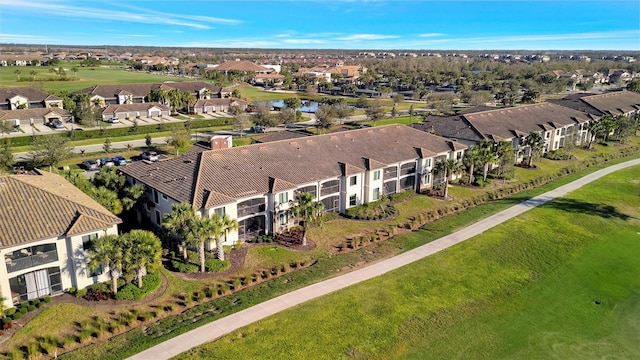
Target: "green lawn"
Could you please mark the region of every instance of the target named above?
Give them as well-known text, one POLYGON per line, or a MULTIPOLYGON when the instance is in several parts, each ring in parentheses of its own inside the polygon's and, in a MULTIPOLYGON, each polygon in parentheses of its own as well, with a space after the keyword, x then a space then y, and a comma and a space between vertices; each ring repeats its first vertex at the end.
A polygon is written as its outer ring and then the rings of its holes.
POLYGON ((173 81, 184 81, 191 80, 185 78, 144 73, 124 70, 121 66, 115 66, 92 68, 84 68, 77 65, 63 62, 56 67, 64 67, 67 77, 72 80, 64 81, 57 80, 58 76, 50 72, 48 67, 21 67, 19 77, 25 81, 18 81, 18 75, 14 73, 16 67, 0 67, 0 86, 7 87, 28 87, 37 88, 52 93, 57 93, 61 91, 67 91, 71 92, 96 85, 105 84, 142 83, 173 81), (32 71, 36 71, 35 82, 30 72, 32 71), (74 74, 71 70, 74 66, 79 70, 74 74))
MULTIPOLYGON (((217 341, 178 357, 182 359, 207 359, 215 355, 216 359, 290 359, 303 358, 326 359, 387 359, 391 358, 434 359, 518 359, 639 358, 640 352, 637 337, 640 320, 640 263, 636 260, 640 249, 638 230, 640 223, 640 167, 620 171, 572 193, 567 197, 531 211, 462 244, 381 277, 311 302, 242 329, 217 341)), ((430 237, 429 231, 421 230, 401 237, 430 237)))

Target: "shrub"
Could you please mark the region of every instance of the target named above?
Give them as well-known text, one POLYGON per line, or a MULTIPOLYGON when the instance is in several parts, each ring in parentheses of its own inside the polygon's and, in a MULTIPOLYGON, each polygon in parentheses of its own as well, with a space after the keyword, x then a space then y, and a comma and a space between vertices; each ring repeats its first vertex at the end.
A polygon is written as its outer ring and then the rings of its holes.
POLYGON ((33 305, 29 304, 28 306, 27 304, 27 311, 29 311, 30 312, 35 310, 37 308, 33 305))
MULTIPOLYGON (((158 272, 152 272, 154 273, 149 273, 143 277, 143 286, 139 288, 132 283, 126 284, 115 294, 115 298, 119 300, 138 300, 143 298, 149 294, 154 292, 161 285, 161 281, 160 276, 158 272)), ((138 282, 134 280, 136 283, 138 282)))
POLYGON ((78 297, 84 297, 87 293, 88 289, 80 289, 75 292, 75 296, 78 297))
POLYGON ((23 313, 19 312, 14 313, 11 317, 14 320, 18 320, 22 317, 23 313))
POLYGON ((491 184, 491 180, 489 179, 486 180, 486 181, 481 178, 478 178, 477 180, 476 178, 475 185, 482 187, 485 187, 491 184))
POLYGON ((179 272, 184 273, 188 273, 197 272, 200 270, 199 265, 192 263, 184 263, 183 261, 179 260, 171 260, 170 263, 170 270, 179 272))
POLYGON ((7 309, 5 313, 6 316, 10 316, 14 314, 16 312, 16 308, 14 307, 7 309))
POLYGON ((208 272, 220 272, 225 270, 231 266, 231 262, 226 260, 212 259, 209 259, 205 260, 205 267, 208 272))

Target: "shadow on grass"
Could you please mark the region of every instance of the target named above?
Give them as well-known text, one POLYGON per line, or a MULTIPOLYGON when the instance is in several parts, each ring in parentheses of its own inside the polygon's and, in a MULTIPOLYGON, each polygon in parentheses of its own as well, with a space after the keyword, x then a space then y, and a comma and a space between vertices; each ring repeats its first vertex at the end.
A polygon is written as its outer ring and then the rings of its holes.
POLYGON ((613 206, 604 204, 593 203, 574 199, 559 198, 543 205, 544 207, 548 207, 566 212, 593 215, 608 219, 618 219, 626 221, 634 217, 620 212, 613 206))

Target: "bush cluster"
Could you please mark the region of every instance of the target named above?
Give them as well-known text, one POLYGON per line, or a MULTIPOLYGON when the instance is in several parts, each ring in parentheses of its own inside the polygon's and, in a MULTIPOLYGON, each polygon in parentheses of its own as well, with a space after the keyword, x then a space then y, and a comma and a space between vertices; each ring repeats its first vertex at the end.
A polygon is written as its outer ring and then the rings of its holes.
MULTIPOLYGON (((149 294, 155 291, 160 285, 162 281, 158 272, 152 272, 154 273, 149 273, 142 278, 142 287, 140 288, 133 283, 129 283, 125 284, 121 289, 120 287, 115 295, 116 300, 138 300, 143 298, 149 294)), ((137 283, 137 279, 132 281, 137 283)))

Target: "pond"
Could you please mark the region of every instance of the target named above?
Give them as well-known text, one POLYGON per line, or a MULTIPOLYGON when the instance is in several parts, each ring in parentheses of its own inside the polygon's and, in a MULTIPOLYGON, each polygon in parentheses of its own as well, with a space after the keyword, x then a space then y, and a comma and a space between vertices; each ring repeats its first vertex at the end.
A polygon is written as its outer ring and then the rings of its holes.
MULTIPOLYGON (((319 103, 315 101, 303 100, 302 101, 302 106, 296 109, 297 110, 303 112, 312 113, 316 112, 319 106, 319 103)), ((284 102, 284 100, 274 100, 276 101, 271 101, 269 102, 272 107, 276 109, 281 109, 285 107, 284 102)))

